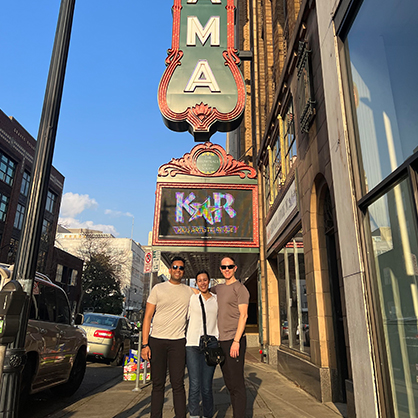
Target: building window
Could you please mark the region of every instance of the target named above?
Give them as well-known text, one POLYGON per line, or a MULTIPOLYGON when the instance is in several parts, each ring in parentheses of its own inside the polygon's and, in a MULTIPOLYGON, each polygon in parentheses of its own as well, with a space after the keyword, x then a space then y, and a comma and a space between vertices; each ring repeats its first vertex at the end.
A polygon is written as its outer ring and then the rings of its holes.
POLYGON ((49 242, 49 238, 51 227, 51 223, 45 219, 43 221, 42 229, 42 233, 41 240, 46 243, 49 242))
POLYGON ((10 186, 12 185, 16 167, 16 163, 15 163, 5 155, 0 152, 0 179, 10 186))
POLYGON ((415 116, 418 111, 418 103, 413 92, 418 90, 416 71, 418 56, 411 51, 416 50, 415 38, 413 29, 414 19, 418 12, 418 2, 407 2, 400 4, 385 0, 365 0, 348 35, 350 70, 352 81, 353 107, 356 114, 356 125, 360 145, 366 185, 366 192, 373 189, 379 183, 402 164, 409 156, 418 151, 417 133, 418 129, 418 121, 415 116), (378 20, 374 15, 379 10, 378 20), (374 22, 371 26, 371 18, 374 22))
POLYGON ((27 197, 28 195, 30 183, 30 174, 25 171, 23 174, 23 175, 20 192, 23 196, 27 197))
POLYGON ((76 286, 77 284, 77 278, 78 272, 77 270, 73 270, 71 271, 70 284, 72 286, 76 286))
POLYGON ((280 310, 280 322, 281 344, 305 353, 310 354, 310 338, 307 294, 305 273, 304 250, 302 232, 300 230, 278 253, 279 302, 280 310))
POLYGON ((19 204, 18 203, 17 208, 14 223, 14 228, 21 230, 22 228, 24 217, 25 212, 25 208, 23 205, 19 204))
POLYGON ((0 193, 0 221, 5 222, 6 218, 7 211, 9 198, 6 196, 0 193))
POLYGON ((359 175, 363 183, 362 198, 358 203, 365 215, 365 229, 371 249, 369 259, 373 292, 377 302, 374 314, 383 330, 383 340, 380 349, 385 351, 381 358, 387 358, 387 363, 383 364, 381 372, 390 383, 394 416, 415 416, 418 409, 418 384, 417 375, 418 353, 417 346, 418 324, 418 254, 417 195, 418 145, 417 137, 418 121, 415 116, 418 111, 418 104, 413 93, 418 87, 416 73, 418 61, 414 39, 414 20, 418 13, 418 2, 392 2, 385 0, 364 0, 346 39, 349 83, 353 116, 353 131, 356 138, 360 162, 359 175))
POLYGON ((41 273, 46 273, 46 267, 47 255, 47 251, 40 250, 38 254, 37 267, 37 271, 41 273))
POLYGON ((294 124, 293 103, 291 99, 286 109, 286 113, 283 117, 278 115, 279 127, 276 140, 272 149, 271 145, 267 147, 268 157, 268 163, 264 167, 265 188, 266 206, 267 210, 272 205, 280 190, 285 183, 286 179, 294 168, 297 158, 297 153, 295 131, 294 124))
POLYGON ((56 199, 56 195, 50 191, 48 191, 46 203, 46 207, 45 208, 48 212, 53 213, 55 205, 56 199))
POLYGON ((63 266, 59 264, 57 266, 55 281, 60 283, 62 282, 63 270, 63 266))
POLYGON ((283 151, 285 163, 286 171, 286 176, 294 166, 297 156, 296 141, 294 123, 294 119, 293 102, 291 101, 288 106, 286 114, 284 118, 284 125, 283 127, 285 136, 284 141, 284 147, 283 151))

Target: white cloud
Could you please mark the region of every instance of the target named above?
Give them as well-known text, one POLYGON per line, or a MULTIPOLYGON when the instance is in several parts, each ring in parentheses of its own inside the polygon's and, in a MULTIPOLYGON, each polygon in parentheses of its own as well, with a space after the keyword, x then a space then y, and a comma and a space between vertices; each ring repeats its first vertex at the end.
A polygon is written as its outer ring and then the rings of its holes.
POLYGON ((101 231, 105 233, 109 233, 116 237, 119 235, 116 230, 116 228, 112 225, 96 224, 92 221, 86 221, 82 222, 76 219, 69 217, 60 217, 58 223, 66 228, 75 229, 86 229, 97 230, 101 231))
POLYGON ((62 198, 60 215, 64 218, 73 218, 77 215, 81 213, 85 210, 91 208, 96 208, 98 205, 97 201, 86 194, 82 195, 75 193, 68 192, 64 194, 62 198))
POLYGON ((115 217, 125 216, 130 217, 134 217, 130 212, 126 212, 116 211, 110 209, 106 209, 105 212, 106 215, 109 215, 115 217))
POLYGON ((78 215, 87 209, 94 209, 98 207, 97 201, 86 194, 82 195, 75 193, 68 192, 63 195, 59 220, 59 224, 66 228, 99 230, 105 233, 109 233, 115 236, 119 235, 113 225, 97 224, 92 221, 81 221, 75 218, 78 215))

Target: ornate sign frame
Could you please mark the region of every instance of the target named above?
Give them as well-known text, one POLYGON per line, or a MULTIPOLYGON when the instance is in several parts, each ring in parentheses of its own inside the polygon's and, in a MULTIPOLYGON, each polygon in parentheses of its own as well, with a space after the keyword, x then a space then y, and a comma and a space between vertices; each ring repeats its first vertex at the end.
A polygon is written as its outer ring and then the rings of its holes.
MULTIPOLYGON (((218 99, 222 92, 207 95, 207 100, 198 102, 193 105, 189 105, 182 111, 173 110, 170 106, 170 101, 168 95, 169 86, 175 72, 179 70, 182 64, 182 60, 185 54, 195 54, 198 49, 189 48, 185 51, 180 49, 180 39, 185 36, 181 32, 181 28, 183 3, 188 4, 187 0, 174 0, 173 11, 173 23, 172 44, 165 62, 167 67, 162 77, 158 90, 158 102, 164 121, 169 128, 175 131, 190 131, 196 141, 207 141, 216 130, 226 132, 236 129, 241 122, 245 108, 246 94, 245 84, 239 66, 241 62, 238 56, 238 52, 235 46, 235 9, 234 0, 222 0, 222 5, 226 3, 227 26, 226 24, 227 37, 226 50, 220 51, 220 60, 223 56, 224 66, 228 67, 235 83, 237 99, 234 107, 229 112, 222 112, 215 106, 210 104, 215 94, 218 99)), ((200 6, 195 4, 195 8, 200 6)), ((189 3, 197 3, 196 1, 189 3)), ((228 94, 228 98, 232 95, 228 94)))
POLYGON ((181 247, 200 252, 216 248, 220 250, 229 248, 249 252, 257 251, 259 243, 258 206, 258 188, 255 169, 242 162, 236 160, 219 145, 208 142, 194 146, 190 153, 186 153, 182 158, 174 159, 160 167, 158 174, 154 218, 152 245, 166 251, 181 247), (179 221, 177 210, 184 213, 179 221), (228 216, 230 208, 234 212, 233 216, 228 216), (228 198, 231 205, 227 204, 228 198))

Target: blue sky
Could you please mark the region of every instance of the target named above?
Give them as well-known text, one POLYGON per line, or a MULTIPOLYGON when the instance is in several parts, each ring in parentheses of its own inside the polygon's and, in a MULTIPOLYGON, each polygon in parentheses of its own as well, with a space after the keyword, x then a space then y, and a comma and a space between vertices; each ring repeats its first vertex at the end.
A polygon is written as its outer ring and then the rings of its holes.
MULTIPOLYGON (((164 124, 157 104, 157 90, 159 81, 164 71, 167 50, 171 45, 172 20, 171 9, 173 0, 117 0, 77 0, 76 5, 53 164, 65 177, 63 201, 60 220, 68 227, 87 227, 113 233, 117 237, 131 237, 133 220, 133 239, 147 245, 148 233, 152 228, 157 171, 161 165, 190 151, 196 144, 190 134, 172 132, 164 124)), ((15 117, 36 140, 60 5, 60 0, 14 0, 3 3, 0 20, 0 38, 2 62, 0 69, 0 109, 9 116, 15 117)), ((211 138, 212 142, 225 146, 225 134, 218 133, 211 138)))

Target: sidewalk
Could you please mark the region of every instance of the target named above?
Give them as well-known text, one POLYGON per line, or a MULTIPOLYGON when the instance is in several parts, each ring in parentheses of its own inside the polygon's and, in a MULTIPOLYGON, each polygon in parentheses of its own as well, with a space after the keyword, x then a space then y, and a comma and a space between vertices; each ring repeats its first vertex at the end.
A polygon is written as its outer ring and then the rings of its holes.
MULTIPOLYGON (((246 358, 245 373, 247 389, 247 408, 246 417, 259 418, 337 418, 343 416, 333 404, 325 405, 319 402, 274 370, 271 366, 259 362, 257 358, 249 352, 246 358)), ((49 418, 137 418, 141 417, 150 418, 150 402, 151 384, 145 385, 138 393, 131 390, 135 388, 135 382, 123 382, 121 377, 107 385, 107 390, 83 399, 59 412, 49 416, 49 418)), ((214 378, 215 418, 225 418, 232 417, 232 409, 229 403, 229 396, 223 380, 221 370, 217 367, 214 378)), ((163 414, 164 418, 174 418, 171 388, 168 380, 166 387, 166 394, 163 414)), ((186 373, 185 385, 187 394, 188 389, 188 381, 186 373)))

